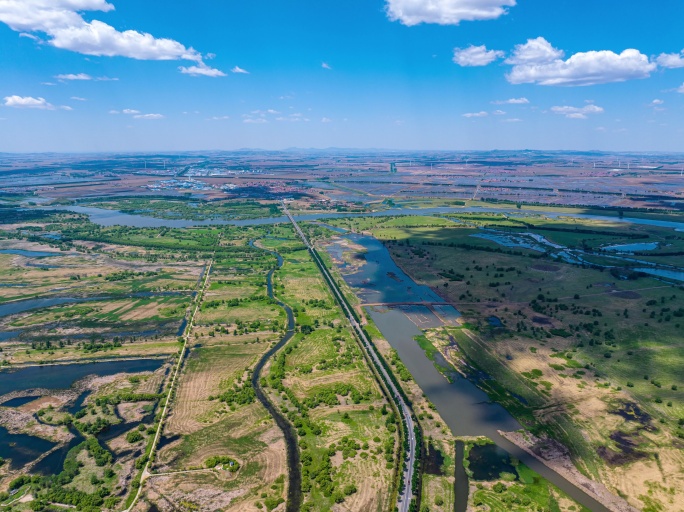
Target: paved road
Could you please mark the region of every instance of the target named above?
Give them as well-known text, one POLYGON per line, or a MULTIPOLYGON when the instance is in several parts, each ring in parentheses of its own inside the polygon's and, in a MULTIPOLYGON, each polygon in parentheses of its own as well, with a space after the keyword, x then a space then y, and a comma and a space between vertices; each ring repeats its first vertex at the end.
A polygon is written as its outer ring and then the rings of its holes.
POLYGON ((399 512, 408 512, 412 498, 411 481, 415 465, 416 449, 416 442, 414 432, 414 422, 408 405, 398 391, 381 362, 372 344, 346 304, 336 283, 318 256, 284 203, 283 210, 287 216, 314 259, 318 261, 320 269, 335 296, 342 307, 345 314, 369 355, 383 376, 396 405, 401 411, 406 422, 408 442, 407 464, 403 475, 404 491, 399 495, 397 505, 399 512))

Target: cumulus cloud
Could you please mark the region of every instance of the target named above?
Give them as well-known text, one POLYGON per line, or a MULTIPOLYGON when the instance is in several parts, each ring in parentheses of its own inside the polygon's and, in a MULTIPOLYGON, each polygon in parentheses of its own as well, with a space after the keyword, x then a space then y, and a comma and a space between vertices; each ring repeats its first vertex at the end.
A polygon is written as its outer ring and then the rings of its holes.
POLYGON ((665 102, 663 100, 659 99, 655 99, 650 103, 653 105, 661 105, 665 102))
POLYGON ((238 66, 234 66, 231 70, 232 73, 241 74, 250 74, 248 71, 238 66))
POLYGON ((584 86, 646 78, 656 69, 657 65, 649 61, 648 57, 635 49, 628 49, 619 54, 609 51, 593 51, 577 53, 563 61, 564 51, 555 48, 543 38, 539 37, 517 46, 506 62, 513 65, 511 72, 506 76, 509 82, 514 84, 531 83, 542 85, 567 86, 584 86))
POLYGON ((488 113, 485 111, 480 111, 482 112, 471 113, 467 113, 463 114, 463 117, 469 118, 473 118, 484 117, 488 116, 488 113))
POLYGON ((495 19, 507 13, 507 7, 516 6, 516 0, 387 0, 386 11, 390 20, 399 21, 406 26, 413 26, 422 23, 431 23, 443 25, 457 25, 462 21, 489 20, 495 19))
POLYGON ((24 97, 16 95, 4 97, 4 106, 15 108, 23 108, 47 110, 53 110, 56 108, 45 99, 41 97, 36 98, 29 96, 24 97))
POLYGON ((133 109, 125 109, 121 112, 129 115, 133 115, 140 114, 140 111, 133 109))
POLYGON ((72 81, 88 81, 94 79, 90 75, 83 73, 76 74, 59 74, 54 77, 59 80, 72 81))
POLYGON ((597 114, 605 112, 603 108, 593 104, 589 104, 583 107, 563 106, 555 106, 551 108, 552 112, 566 117, 572 119, 587 119, 589 114, 597 114))
POLYGON ((658 56, 656 60, 657 64, 665 68, 680 68, 684 67, 684 49, 679 53, 675 53, 669 54, 663 53, 658 56))
POLYGON ((564 54, 563 50, 556 49, 546 40, 542 36, 535 39, 529 39, 526 43, 516 45, 511 56, 505 62, 513 65, 520 65, 543 64, 562 58, 564 54))
POLYGON ((680 93, 684 94, 684 82, 680 87, 675 90, 679 93, 680 93))
POLYGON ((34 38, 36 33, 44 33, 47 37, 47 43, 55 47, 87 55, 100 56, 118 56, 142 60, 188 60, 203 64, 202 55, 193 48, 189 48, 177 41, 166 38, 157 38, 150 34, 133 30, 120 31, 109 25, 98 20, 86 21, 80 13, 89 11, 106 12, 113 11, 115 6, 105 0, 1 0, 0 4, 0 21, 6 24, 13 30, 34 38))
POLYGON ((500 110, 496 110, 491 113, 494 115, 504 115, 507 113, 504 111, 500 110))
POLYGON ((485 66, 504 56, 504 52, 496 50, 488 50, 485 45, 477 46, 472 45, 466 48, 455 48, 454 53, 453 62, 464 67, 468 67, 485 66))
POLYGON ((522 98, 513 98, 506 100, 500 100, 494 101, 491 103, 497 105, 510 104, 528 104, 530 103, 528 99, 524 97, 520 97, 522 98))
POLYGON ((218 69, 210 67, 203 63, 199 63, 199 65, 186 67, 180 65, 179 69, 182 74, 187 74, 193 76, 222 77, 226 76, 226 74, 218 69))

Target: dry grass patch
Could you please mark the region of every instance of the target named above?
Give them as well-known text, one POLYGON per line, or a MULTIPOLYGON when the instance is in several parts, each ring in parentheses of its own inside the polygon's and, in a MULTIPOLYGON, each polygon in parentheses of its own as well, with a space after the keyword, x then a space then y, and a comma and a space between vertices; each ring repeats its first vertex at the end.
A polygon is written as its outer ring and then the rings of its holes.
POLYGON ((208 423, 217 421, 219 412, 225 411, 226 405, 216 400, 208 400, 212 396, 216 396, 226 389, 238 376, 242 376, 245 368, 251 367, 267 347, 263 344, 251 344, 249 345, 220 345, 193 349, 189 355, 179 382, 178 390, 166 424, 166 431, 173 434, 188 434, 201 429, 208 423))

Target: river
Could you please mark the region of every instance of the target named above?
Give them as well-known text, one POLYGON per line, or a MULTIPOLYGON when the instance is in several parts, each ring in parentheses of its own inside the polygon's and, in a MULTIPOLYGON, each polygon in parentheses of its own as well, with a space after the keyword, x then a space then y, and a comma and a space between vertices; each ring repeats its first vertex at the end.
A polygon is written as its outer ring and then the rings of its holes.
MULTIPOLYGON (((567 217, 614 222, 622 224, 636 224, 670 228, 680 231, 684 231, 684 222, 679 222, 629 217, 624 218, 578 213, 561 213, 554 211, 532 210, 520 210, 508 208, 484 207, 436 207, 420 209, 397 208, 368 213, 317 213, 298 215, 294 217, 296 221, 311 221, 338 218, 367 216, 374 217, 388 216, 453 214, 458 213, 507 213, 519 215, 527 215, 536 214, 545 215, 552 218, 567 217)), ((250 226, 283 223, 289 222, 286 216, 240 220, 226 220, 214 219, 199 221, 180 219, 164 219, 136 214, 129 214, 116 211, 93 207, 75 206, 67 206, 58 208, 48 207, 43 209, 60 209, 88 215, 91 222, 104 226, 120 225, 134 227, 163 227, 182 228, 195 226, 220 225, 250 226)))
POLYGON ((298 512, 302 503, 301 481, 302 477, 301 472, 297 433, 294 427, 268 398, 260 385, 261 372, 268 361, 281 349, 285 346, 295 333, 295 320, 293 311, 289 306, 274 298, 273 287, 273 273, 283 265, 284 260, 279 253, 258 247, 250 240, 250 246, 266 251, 276 257, 278 265, 267 273, 267 292, 269 297, 276 300, 277 305, 285 310, 287 317, 287 331, 277 344, 270 348, 260 359, 257 363, 252 374, 251 382, 258 399, 267 410, 283 433, 285 439, 288 470, 288 483, 286 507, 285 512, 298 512))
MULTIPOLYGON (((498 431, 512 431, 520 429, 521 425, 500 405, 489 401, 488 396, 474 384, 460 375, 455 376, 451 383, 441 374, 413 338, 423 333, 410 318, 418 308, 422 309, 420 316, 428 319, 420 326, 441 325, 441 320, 425 306, 412 306, 410 310, 377 306, 368 308, 369 314, 383 335, 397 352, 403 362, 427 397, 435 406, 445 422, 456 436, 487 436, 497 445, 538 473, 585 507, 597 512, 608 512, 607 508, 523 450, 501 436, 498 431)), ((365 262, 355 272, 348 272, 344 264, 340 265, 345 280, 364 302, 438 302, 443 300, 427 287, 416 283, 398 267, 382 243, 370 236, 353 234, 344 236, 365 249, 365 262)), ((339 259, 341 245, 333 243, 330 253, 339 259)), ((458 512, 463 512, 465 501, 457 496, 458 512)), ((457 481, 456 489, 467 489, 467 482, 457 481)), ((458 466, 456 472, 463 480, 465 473, 458 466)))

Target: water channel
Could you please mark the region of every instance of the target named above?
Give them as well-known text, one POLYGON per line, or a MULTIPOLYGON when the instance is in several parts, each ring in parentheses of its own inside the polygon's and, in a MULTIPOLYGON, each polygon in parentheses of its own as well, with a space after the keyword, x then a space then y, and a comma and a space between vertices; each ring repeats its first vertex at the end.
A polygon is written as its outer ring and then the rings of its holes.
MULTIPOLYGON (((369 314, 383 335, 397 352, 419 386, 434 405, 455 436, 486 436, 502 449, 525 464, 581 504, 593 511, 604 512, 608 509, 535 458, 500 435, 498 431, 512 431, 520 429, 521 425, 500 405, 489 401, 488 396, 473 383, 459 375, 454 375, 451 383, 441 374, 413 338, 423 333, 415 323, 415 314, 424 319, 420 324, 422 328, 441 325, 442 321, 425 306, 395 307, 374 306, 367 309, 369 314)), ((344 279, 355 291, 361 300, 365 303, 443 301, 440 297, 427 287, 417 284, 396 265, 382 243, 370 236, 353 234, 342 237, 364 248, 362 265, 350 273, 344 263, 340 265, 344 279)), ((467 491, 467 482, 457 481, 455 486, 462 496, 456 498, 459 505, 457 512, 465 511, 462 494, 467 491)), ((341 251, 345 250, 339 241, 330 246, 330 254, 339 261, 341 251)), ((456 474, 467 480, 464 471, 457 467, 456 474)))
POLYGON ((250 246, 266 251, 276 257, 278 265, 267 273, 267 292, 269 297, 276 300, 277 305, 285 310, 287 317, 287 331, 280 341, 266 352, 257 363, 252 374, 251 382, 256 395, 261 404, 265 407, 283 433, 285 438, 288 469, 288 482, 286 508, 286 512, 296 512, 300 510, 302 498, 301 487, 301 473, 297 434, 293 426, 270 401, 261 387, 260 380, 262 371, 266 363, 295 335, 295 318, 292 310, 288 305, 274 298, 273 287, 273 273, 283 265, 283 257, 276 252, 261 248, 250 241, 250 246))
MULTIPOLYGON (((523 450, 501 436, 498 431, 519 430, 520 424, 501 406, 490 402, 486 394, 465 378, 456 375, 451 383, 439 372, 413 339, 422 332, 414 322, 416 318, 424 318, 422 328, 441 324, 442 320, 457 317, 458 313, 451 305, 437 306, 444 314, 439 317, 425 307, 408 305, 405 310, 383 307, 371 307, 368 312, 380 330, 396 350, 422 390, 437 409, 454 434, 458 436, 487 436, 499 447, 525 464, 581 504, 593 511, 604 512, 608 509, 523 450)), ((385 247, 373 237, 357 235, 346 235, 366 250, 364 263, 357 272, 346 273, 343 264, 341 268, 348 284, 356 289, 361 299, 366 302, 440 302, 440 298, 430 289, 417 284, 396 266, 385 247)), ((91 221, 104 226, 121 225, 136 227, 168 227, 181 228, 202 225, 222 225, 249 226, 288 223, 287 217, 240 220, 216 220, 196 221, 177 219, 161 219, 96 208, 76 206, 65 209, 89 215, 91 221)), ((296 438, 291 426, 268 401, 258 384, 259 375, 266 361, 293 336, 294 319, 292 312, 285 304, 279 303, 286 311, 288 318, 288 333, 258 363, 253 374, 253 383, 258 398, 273 415, 277 423, 285 433, 290 471, 290 484, 288 488, 288 511, 301 501, 298 453, 293 441, 288 442, 289 437, 296 438)), ((394 209, 364 214, 336 213, 301 215, 294 217, 298 221, 315 221, 334 218, 366 216, 430 215, 452 213, 522 213, 514 209, 496 208, 444 208, 394 209)), ((658 226, 684 231, 684 222, 679 222, 634 218, 623 218, 577 213, 569 214, 541 211, 527 211, 528 214, 540 214, 555 218, 564 216, 621 223, 658 226)), ((464 511, 467 503, 467 477, 462 467, 456 467, 457 511, 464 511)), ((268 292, 272 297, 272 270, 268 275, 268 292)), ((282 263, 282 258, 274 253, 278 259, 278 268, 282 263)), ((0 374, 0 395, 2 387, 2 374, 0 374)), ((342 250, 331 246, 330 251, 342 250)))

